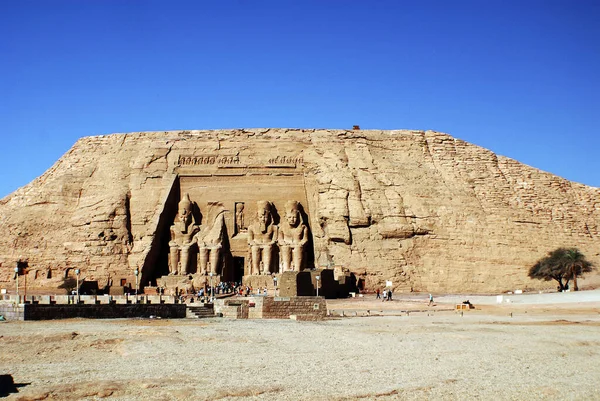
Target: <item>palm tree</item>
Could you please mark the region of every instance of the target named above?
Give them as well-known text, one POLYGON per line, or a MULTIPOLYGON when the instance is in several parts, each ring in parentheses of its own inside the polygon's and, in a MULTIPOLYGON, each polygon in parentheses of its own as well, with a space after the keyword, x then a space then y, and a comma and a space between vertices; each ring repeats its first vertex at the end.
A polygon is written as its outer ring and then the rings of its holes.
POLYGON ((566 250, 563 257, 563 262, 565 265, 565 273, 569 279, 573 279, 574 287, 574 291, 578 291, 577 276, 592 271, 593 267, 592 263, 586 260, 585 256, 576 248, 571 248, 566 250))

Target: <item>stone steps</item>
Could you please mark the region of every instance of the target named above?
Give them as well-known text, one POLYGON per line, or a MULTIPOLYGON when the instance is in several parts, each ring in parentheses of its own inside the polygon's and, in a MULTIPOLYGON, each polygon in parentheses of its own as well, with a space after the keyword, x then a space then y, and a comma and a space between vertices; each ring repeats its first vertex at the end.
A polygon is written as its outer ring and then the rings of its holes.
POLYGON ((215 317, 214 306, 213 304, 205 304, 202 306, 186 306, 186 318, 206 318, 215 317))

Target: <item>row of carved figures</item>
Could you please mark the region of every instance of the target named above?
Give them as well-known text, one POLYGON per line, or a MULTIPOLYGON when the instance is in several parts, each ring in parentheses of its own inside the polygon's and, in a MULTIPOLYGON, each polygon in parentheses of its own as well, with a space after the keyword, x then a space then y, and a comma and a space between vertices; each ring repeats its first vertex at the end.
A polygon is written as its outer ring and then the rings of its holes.
POLYGON ((169 252, 170 274, 185 274, 189 273, 190 259, 193 250, 197 249, 198 253, 198 270, 203 274, 207 274, 209 271, 216 274, 218 269, 223 245, 224 231, 224 209, 220 208, 214 217, 213 221, 202 227, 194 222, 193 211, 193 204, 188 195, 187 192, 178 204, 178 213, 170 229, 171 237, 169 244, 169 252))
MULTIPOLYGON (((268 274, 287 271, 300 271, 304 269, 305 265, 304 255, 309 238, 308 228, 303 220, 299 202, 295 201, 288 201, 285 205, 285 215, 279 226, 273 223, 273 204, 268 201, 258 201, 256 221, 248 226, 247 231, 249 260, 248 265, 250 275, 268 274), (278 269, 273 269, 274 258, 278 249, 280 260, 278 269)), ((222 268, 220 261, 225 233, 224 208, 216 209, 213 221, 208 223, 204 228, 194 223, 192 211, 193 204, 186 192, 178 206, 178 214, 171 228, 171 239, 169 243, 170 274, 185 274, 189 273, 191 250, 198 250, 198 273, 203 274, 211 273, 220 275, 222 268)), ((239 217, 236 209, 236 225, 238 230, 243 224, 239 224, 239 217)))

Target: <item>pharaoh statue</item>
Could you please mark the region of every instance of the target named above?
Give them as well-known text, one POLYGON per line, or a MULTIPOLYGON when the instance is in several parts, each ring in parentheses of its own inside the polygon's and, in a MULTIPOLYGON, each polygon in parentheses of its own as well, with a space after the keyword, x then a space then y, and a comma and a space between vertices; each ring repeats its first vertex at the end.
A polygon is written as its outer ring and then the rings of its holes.
POLYGON ((203 225, 203 229, 195 235, 194 240, 197 244, 198 248, 198 258, 199 274, 206 275, 207 273, 220 274, 221 272, 220 259, 222 251, 223 241, 225 233, 224 228, 225 227, 224 216, 225 210, 221 202, 209 202, 208 213, 209 224, 203 225))
POLYGON ((243 202, 237 202, 235 205, 235 219, 236 233, 246 232, 246 227, 244 221, 244 208, 245 206, 243 202))
POLYGON ((250 275, 261 274, 271 274, 271 264, 275 243, 277 240, 277 227, 273 222, 270 202, 266 201, 257 201, 257 221, 252 224, 248 227, 248 243, 251 255, 250 275))
POLYGON ((193 244, 192 240, 194 236, 199 230, 199 226, 194 224, 192 212, 192 203, 187 192, 178 204, 178 214, 172 226, 170 227, 171 239, 169 243, 170 252, 169 256, 170 260, 170 274, 186 274, 188 270, 190 252, 190 248, 193 244))
POLYGON ((303 265, 304 259, 304 251, 308 238, 308 229, 303 220, 300 211, 298 201, 288 201, 285 205, 285 217, 280 225, 278 240, 281 258, 282 272, 289 271, 302 271, 304 267, 303 265))

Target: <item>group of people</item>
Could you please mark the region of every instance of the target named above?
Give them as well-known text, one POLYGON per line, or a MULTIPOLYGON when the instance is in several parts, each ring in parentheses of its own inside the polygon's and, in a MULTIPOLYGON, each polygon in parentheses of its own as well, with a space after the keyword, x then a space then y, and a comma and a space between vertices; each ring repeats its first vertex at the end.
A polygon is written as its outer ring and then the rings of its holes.
MULTIPOLYGON (((392 301, 392 290, 388 288, 383 288, 385 289, 381 290, 378 288, 376 291, 376 299, 382 299, 382 302, 387 301, 392 301)), ((433 296, 430 292, 429 297, 429 301, 428 306, 434 306, 434 301, 433 296)), ((469 300, 462 303, 469 304, 470 304, 469 300)))
POLYGON ((181 303, 194 303, 195 298, 201 302, 207 302, 214 296, 221 294, 238 294, 240 290, 243 290, 241 283, 231 282, 219 282, 216 286, 212 287, 208 285, 205 286, 196 291, 192 288, 191 290, 174 288, 173 293, 181 303))
POLYGON ((260 287, 255 291, 252 286, 250 286, 246 285, 245 287, 239 286, 239 287, 235 293, 239 296, 249 296, 251 295, 266 296, 268 295, 268 291, 267 287, 260 287))
MULTIPOLYGON (((229 294, 233 293, 239 296, 248 296, 253 295, 266 296, 268 295, 268 291, 267 287, 260 287, 255 290, 252 286, 244 286, 238 282, 221 282, 214 287, 215 295, 224 294, 229 294)), ((202 299, 205 295, 211 298, 211 287, 207 287, 206 289, 202 288, 197 292, 197 297, 202 299)))
POLYGON ((255 290, 252 286, 244 285, 239 282, 219 282, 214 288, 214 295, 213 290, 210 286, 203 287, 196 291, 192 290, 191 292, 183 289, 175 288, 173 293, 181 303, 194 303, 196 298, 199 302, 208 302, 215 296, 222 294, 234 294, 240 296, 249 296, 253 295, 258 296, 269 296, 269 291, 267 287, 260 287, 255 290))
POLYGON ((387 301, 392 301, 392 293, 393 295, 391 288, 385 288, 382 290, 380 290, 379 287, 376 291, 376 299, 382 299, 382 302, 387 301))

